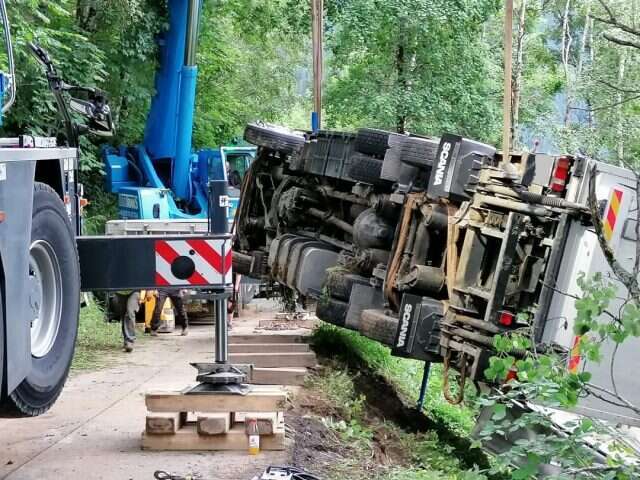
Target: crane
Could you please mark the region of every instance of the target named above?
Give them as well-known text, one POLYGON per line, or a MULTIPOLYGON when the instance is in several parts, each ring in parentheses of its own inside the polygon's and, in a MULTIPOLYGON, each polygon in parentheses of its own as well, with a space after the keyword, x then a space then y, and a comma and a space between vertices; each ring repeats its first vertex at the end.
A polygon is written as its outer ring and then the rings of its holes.
MULTIPOLYGON (((169 27, 159 38, 160 62, 155 78, 156 93, 152 100, 142 143, 135 146, 103 147, 102 155, 105 162, 107 190, 118 195, 119 213, 123 219, 203 219, 208 217, 208 180, 227 180, 227 163, 232 172, 242 174, 255 156, 256 148, 235 146, 203 149, 196 152, 192 149, 193 127, 198 69, 196 62, 199 26, 202 14, 202 0, 168 0, 169 27)), ((238 198, 231 198, 229 216, 233 215, 238 198)))

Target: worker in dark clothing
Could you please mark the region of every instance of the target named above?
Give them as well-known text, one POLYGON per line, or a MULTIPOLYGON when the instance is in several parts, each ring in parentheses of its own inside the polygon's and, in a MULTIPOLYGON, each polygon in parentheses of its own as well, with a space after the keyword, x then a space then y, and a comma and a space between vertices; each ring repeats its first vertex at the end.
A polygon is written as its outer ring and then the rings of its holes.
POLYGON ((133 351, 133 346, 136 340, 136 315, 140 307, 140 292, 136 291, 127 291, 125 292, 117 292, 110 297, 110 306, 109 310, 113 318, 120 321, 122 326, 123 342, 123 347, 124 351, 129 353, 133 351))
POLYGON ((182 292, 173 290, 158 290, 158 294, 151 322, 151 335, 156 337, 160 322, 161 313, 167 297, 171 300, 176 313, 175 318, 175 324, 182 327, 181 335, 186 336, 188 333, 188 317, 182 299, 182 292))

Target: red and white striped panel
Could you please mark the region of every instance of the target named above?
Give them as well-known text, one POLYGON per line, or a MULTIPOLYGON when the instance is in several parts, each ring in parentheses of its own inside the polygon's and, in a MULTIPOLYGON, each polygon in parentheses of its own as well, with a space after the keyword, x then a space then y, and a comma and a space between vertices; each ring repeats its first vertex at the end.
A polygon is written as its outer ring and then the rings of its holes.
POLYGON ((232 260, 231 239, 190 239, 188 240, 173 240, 167 241, 161 240, 155 241, 156 275, 155 281, 158 286, 197 286, 230 284, 232 280, 231 270, 232 260), (179 278, 174 274, 178 271, 176 265, 194 265, 193 273, 187 278, 179 278))

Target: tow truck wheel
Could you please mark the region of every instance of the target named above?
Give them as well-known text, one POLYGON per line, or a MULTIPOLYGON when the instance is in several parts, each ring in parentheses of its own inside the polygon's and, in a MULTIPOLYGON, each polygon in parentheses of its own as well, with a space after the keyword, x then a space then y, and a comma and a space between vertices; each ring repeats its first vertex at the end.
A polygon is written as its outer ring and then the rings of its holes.
POLYGON ((63 203, 57 193, 47 185, 36 182, 34 190, 29 269, 29 305, 31 309, 31 371, 25 379, 8 397, 2 408, 2 413, 10 413, 17 416, 34 416, 42 414, 50 408, 59 396, 68 375, 75 346, 78 324, 80 297, 80 273, 74 233, 63 203))

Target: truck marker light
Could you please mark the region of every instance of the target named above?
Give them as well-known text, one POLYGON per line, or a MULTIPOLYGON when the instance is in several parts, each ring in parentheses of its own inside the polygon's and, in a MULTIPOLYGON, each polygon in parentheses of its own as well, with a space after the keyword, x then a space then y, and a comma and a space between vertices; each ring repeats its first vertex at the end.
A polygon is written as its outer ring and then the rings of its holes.
POLYGON ((623 195, 623 190, 613 189, 610 197, 609 204, 603 223, 604 236, 609 243, 612 239, 623 195))
POLYGON ((504 326, 511 326, 515 317, 514 314, 508 311, 503 311, 499 312, 499 323, 504 326))
POLYGON ((4 211, 0 211, 0 223, 4 222, 6 219, 6 213, 4 211))

